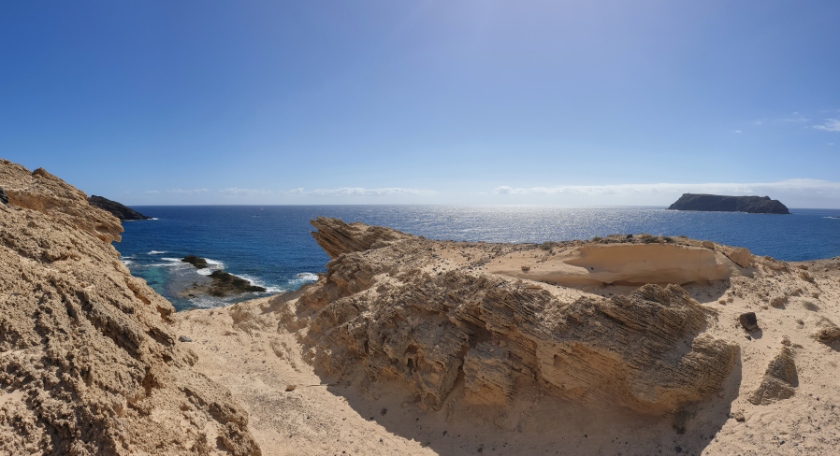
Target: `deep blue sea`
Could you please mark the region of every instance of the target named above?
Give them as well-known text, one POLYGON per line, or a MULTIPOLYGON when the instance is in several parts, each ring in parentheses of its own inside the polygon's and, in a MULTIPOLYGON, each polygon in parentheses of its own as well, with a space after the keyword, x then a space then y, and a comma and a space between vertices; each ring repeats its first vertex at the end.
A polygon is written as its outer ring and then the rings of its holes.
POLYGON ((378 206, 137 206, 137 210, 156 220, 124 222, 123 241, 115 246, 134 275, 144 278, 156 291, 171 301, 179 310, 194 307, 214 307, 262 295, 251 294, 232 299, 205 298, 183 299, 176 297, 177 291, 218 267, 268 288, 269 293, 293 290, 317 278, 329 259, 311 238, 309 220, 319 216, 337 217, 348 222, 356 221, 385 226, 434 239, 515 243, 584 239, 612 234, 644 233, 673 236, 683 235, 693 238, 749 248, 751 252, 784 260, 806 260, 840 256, 840 210, 791 209, 792 215, 668 211, 661 207, 573 209, 530 207, 378 206), (213 266, 207 270, 198 270, 178 259, 190 254, 208 258, 213 266))

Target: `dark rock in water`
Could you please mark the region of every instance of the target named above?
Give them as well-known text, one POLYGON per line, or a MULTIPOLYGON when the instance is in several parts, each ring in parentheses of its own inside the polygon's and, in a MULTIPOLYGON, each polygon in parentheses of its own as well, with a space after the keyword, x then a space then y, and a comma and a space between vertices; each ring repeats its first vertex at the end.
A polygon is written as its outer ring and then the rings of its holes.
POLYGON ((669 207, 670 210, 716 211, 756 213, 789 214, 788 208, 778 200, 772 200, 767 196, 762 197, 756 196, 732 196, 685 193, 678 200, 669 207))
POLYGON ((0 189, 0 202, 5 205, 8 205, 8 198, 5 192, 6 191, 1 188, 0 189))
POLYGON ((751 332, 758 330, 759 328, 757 324, 757 315, 753 312, 749 312, 739 315, 739 322, 746 331, 751 332))
POLYGON ((144 215, 136 211, 117 202, 109 200, 103 197, 95 195, 91 195, 88 199, 89 204, 104 210, 110 213, 121 220, 147 220, 152 218, 144 215))
POLYGON ((207 263, 206 259, 193 255, 189 255, 185 257, 180 261, 188 263, 199 269, 203 269, 208 267, 208 263, 207 263))
POLYGON ((250 281, 241 278, 220 270, 214 271, 210 276, 212 280, 209 290, 209 294, 216 297, 223 297, 234 294, 238 294, 246 292, 266 292, 265 288, 258 286, 252 285, 250 281))
POLYGON ((220 270, 215 270, 207 278, 203 277, 201 282, 196 282, 186 289, 179 293, 180 296, 185 297, 207 296, 224 297, 251 292, 263 292, 268 291, 264 288, 256 285, 252 285, 250 281, 220 270))

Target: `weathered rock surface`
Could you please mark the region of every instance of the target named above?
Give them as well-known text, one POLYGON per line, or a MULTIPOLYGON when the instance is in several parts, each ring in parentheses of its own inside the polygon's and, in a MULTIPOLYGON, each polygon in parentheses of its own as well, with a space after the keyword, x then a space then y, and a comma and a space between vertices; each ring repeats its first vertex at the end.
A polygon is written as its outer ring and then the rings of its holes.
POLYGON ((101 196, 91 195, 88 199, 89 204, 104 210, 110 213, 121 220, 147 220, 151 218, 122 204, 105 198, 101 196))
POLYGON ((753 405, 762 405, 769 404, 776 401, 789 398, 793 396, 795 392, 795 387, 798 386, 798 376, 794 359, 794 354, 790 347, 783 345, 778 354, 773 358, 769 364, 759 387, 748 399, 753 405))
POLYGON ((759 213, 782 214, 789 214, 788 208, 778 200, 772 200, 767 196, 762 197, 754 196, 731 196, 704 194, 697 194, 685 193, 678 200, 668 208, 672 210, 715 211, 759 213))
POLYGON ((743 329, 748 332, 752 332, 756 331, 760 329, 758 325, 757 319, 757 315, 753 312, 747 312, 740 315, 738 320, 743 329))
POLYGON ((31 173, 21 166, 0 160, 0 183, 8 192, 10 206, 0 205, 0 398, 0 454, 110 455, 125 454, 218 454, 257 455, 261 452, 248 431, 248 417, 225 389, 192 369, 196 356, 176 343, 176 336, 168 325, 174 308, 141 280, 131 277, 110 242, 118 239, 122 229, 116 217, 89 205, 84 194, 41 169, 31 173))
POLYGON ((92 233, 105 242, 120 241, 123 229, 118 219, 106 212, 89 205, 84 193, 40 168, 32 172, 19 165, 0 159, 0 185, 6 191, 10 205, 43 213, 52 217, 54 221, 65 226, 92 233))
MULTIPOLYGON (((313 237, 334 257, 321 280, 303 291, 287 321, 293 325, 308 322, 306 341, 312 352, 312 360, 323 374, 366 379, 369 383, 395 377, 411 385, 421 403, 437 410, 457 388, 458 379, 463 377, 463 400, 477 404, 504 405, 526 384, 544 389, 548 394, 576 398, 599 396, 644 413, 661 414, 675 411, 692 402, 702 400, 718 390, 731 371, 738 355, 737 345, 700 335, 713 311, 698 304, 678 285, 645 285, 630 295, 607 298, 584 297, 570 301, 552 293, 552 288, 501 275, 473 272, 470 268, 437 273, 424 267, 433 259, 435 242, 380 228, 345 224, 335 219, 318 219, 313 237), (375 231, 386 236, 379 238, 370 234, 375 231)), ((481 251, 493 250, 496 246, 481 244, 481 251)))

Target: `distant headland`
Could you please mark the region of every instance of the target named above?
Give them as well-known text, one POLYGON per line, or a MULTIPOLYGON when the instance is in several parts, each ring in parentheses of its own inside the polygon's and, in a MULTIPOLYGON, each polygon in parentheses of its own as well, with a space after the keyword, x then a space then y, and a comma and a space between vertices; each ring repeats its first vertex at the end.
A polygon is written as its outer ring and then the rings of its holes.
POLYGON ((92 195, 88 199, 89 204, 104 210, 110 213, 121 220, 147 220, 151 218, 117 202, 96 195, 92 195))
POLYGON ((715 211, 757 213, 780 214, 790 214, 789 210, 784 204, 777 200, 773 200, 768 196, 761 197, 757 196, 734 196, 703 194, 697 194, 685 193, 674 203, 667 209, 672 210, 715 211))

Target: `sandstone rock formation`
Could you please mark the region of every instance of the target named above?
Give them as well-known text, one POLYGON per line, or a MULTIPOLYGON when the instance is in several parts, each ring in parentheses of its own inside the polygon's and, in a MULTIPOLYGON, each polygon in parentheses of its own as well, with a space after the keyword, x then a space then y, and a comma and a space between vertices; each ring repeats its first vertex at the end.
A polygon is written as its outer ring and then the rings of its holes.
POLYGON ((772 200, 767 196, 762 197, 754 196, 730 196, 703 194, 697 194, 685 193, 678 200, 668 208, 672 210, 715 211, 782 214, 789 214, 788 208, 778 200, 772 200))
POLYGON ((218 454, 257 455, 261 452, 248 431, 248 415, 235 403, 227 390, 192 369, 197 356, 179 344, 169 324, 174 308, 144 283, 130 275, 110 242, 119 239, 122 228, 115 216, 89 205, 84 194, 43 170, 30 171, 7 161, 0 161, 0 186, 7 190, 10 206, 0 205, 0 398, 0 454, 110 455, 125 454, 218 454))
POLYGON ((105 198, 101 196, 91 195, 88 199, 89 204, 104 210, 110 213, 121 220, 147 220, 151 218, 144 215, 122 204, 105 198))
POLYGON ((51 216, 57 223, 91 233, 106 242, 120 241, 123 229, 118 220, 106 212, 89 205, 84 193, 40 168, 31 173, 22 166, 0 159, 0 185, 6 191, 10 205, 33 210, 51 216))
POLYGON ((757 390, 750 396, 749 401, 754 405, 767 404, 780 400, 792 397, 798 384, 798 377, 793 352, 789 346, 782 346, 779 352, 771 361, 768 366, 761 383, 757 390))
MULTIPOLYGON (((631 295, 608 298, 583 297, 570 300, 559 296, 555 287, 498 274, 476 272, 470 267, 436 273, 433 261, 436 243, 383 228, 344 224, 339 220, 321 218, 312 222, 318 231, 312 235, 333 258, 319 284, 304 290, 287 322, 309 319, 306 341, 312 350, 312 360, 324 373, 373 382, 394 377, 412 385, 420 403, 438 410, 463 378, 463 400, 476 404, 505 405, 526 384, 536 385, 555 395, 577 398, 602 397, 648 415, 673 412, 718 390, 732 369, 739 352, 735 344, 699 335, 714 312, 699 305, 677 285, 644 285, 631 295)), ((578 262, 606 267, 610 249, 631 265, 612 262, 611 280, 633 282, 642 275, 633 266, 637 260, 627 249, 648 248, 665 263, 674 264, 668 254, 678 257, 686 252, 713 266, 718 260, 710 250, 688 246, 635 245, 630 243, 599 246, 593 250, 570 245, 571 251, 557 253, 567 264, 576 251, 578 262)), ((690 278, 685 271, 672 276, 687 281, 709 280, 702 266, 690 278)), ((491 252, 499 246, 479 243, 477 252, 491 252)), ((477 263, 493 263, 491 258, 482 258, 477 263)))

